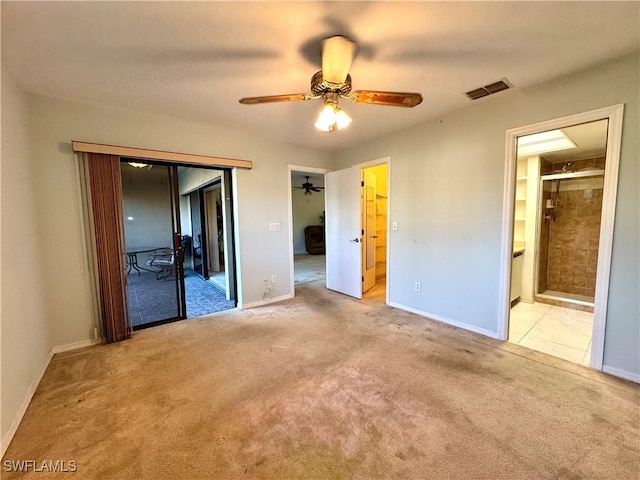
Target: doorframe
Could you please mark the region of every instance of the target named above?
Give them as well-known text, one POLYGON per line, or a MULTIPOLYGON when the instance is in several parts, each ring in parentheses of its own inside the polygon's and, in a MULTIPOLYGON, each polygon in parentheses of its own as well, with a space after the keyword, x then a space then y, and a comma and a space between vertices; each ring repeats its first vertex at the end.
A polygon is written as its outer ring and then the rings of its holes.
MULTIPOLYGON (((293 186, 291 178, 293 172, 307 173, 314 174, 319 174, 324 176, 332 170, 329 169, 291 164, 287 164, 288 205, 289 249, 289 263, 290 289, 292 296, 295 296, 294 258, 295 252, 294 253, 293 214, 293 196, 292 191, 293 186)), ((325 212, 326 210, 326 193, 325 195, 325 212)), ((326 185, 326 181, 322 183, 326 185)), ((326 270, 326 262, 325 264, 325 272, 326 270)))
POLYGON ((610 106, 507 130, 505 142, 505 163, 501 249, 498 318, 498 339, 506 341, 508 336, 510 309, 510 295, 511 261, 513 254, 514 211, 517 158, 517 137, 604 119, 608 119, 606 159, 597 270, 590 367, 602 371, 603 365, 606 318, 613 243, 613 234, 621 145, 624 104, 610 106))

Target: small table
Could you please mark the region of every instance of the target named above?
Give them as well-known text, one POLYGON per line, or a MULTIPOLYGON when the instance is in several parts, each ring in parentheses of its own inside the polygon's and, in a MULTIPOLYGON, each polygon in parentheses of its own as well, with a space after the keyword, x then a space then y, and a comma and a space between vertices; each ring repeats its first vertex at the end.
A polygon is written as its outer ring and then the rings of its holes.
POLYGON ((141 266, 138 263, 138 254, 143 253, 147 253, 154 252, 158 248, 144 247, 134 247, 126 249, 128 269, 127 270, 127 274, 128 276, 132 269, 137 271, 140 276, 140 270, 143 270, 155 273, 155 271, 141 266))

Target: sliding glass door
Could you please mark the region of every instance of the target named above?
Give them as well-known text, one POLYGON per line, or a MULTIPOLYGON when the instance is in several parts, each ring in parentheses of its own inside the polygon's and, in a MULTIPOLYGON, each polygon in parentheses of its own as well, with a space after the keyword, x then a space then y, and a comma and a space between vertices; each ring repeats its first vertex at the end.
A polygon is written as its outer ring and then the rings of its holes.
POLYGON ((136 329, 186 317, 186 308, 183 265, 184 257, 184 247, 180 230, 179 211, 178 178, 177 167, 131 159, 121 158, 121 168, 125 246, 127 261, 126 272, 129 313, 132 327, 136 329))

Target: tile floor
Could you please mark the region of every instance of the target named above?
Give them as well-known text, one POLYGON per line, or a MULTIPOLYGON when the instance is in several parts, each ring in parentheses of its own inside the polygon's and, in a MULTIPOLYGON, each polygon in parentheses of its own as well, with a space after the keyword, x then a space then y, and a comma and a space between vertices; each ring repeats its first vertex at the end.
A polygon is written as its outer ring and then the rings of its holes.
POLYGON ((590 362, 593 321, 593 313, 586 312, 538 303, 531 304, 520 302, 511 309, 509 328, 509 341, 516 344, 570 361, 588 366, 590 362))
MULTIPOLYGON (((176 286, 174 278, 157 280, 154 273, 142 270, 140 274, 134 273, 128 276, 128 301, 131 323, 134 327, 175 317, 179 314, 176 298, 176 286)), ((225 295, 211 282, 205 281, 192 270, 185 268, 185 287, 187 310, 187 318, 195 317, 229 309, 235 308, 235 302, 226 300, 225 295)))

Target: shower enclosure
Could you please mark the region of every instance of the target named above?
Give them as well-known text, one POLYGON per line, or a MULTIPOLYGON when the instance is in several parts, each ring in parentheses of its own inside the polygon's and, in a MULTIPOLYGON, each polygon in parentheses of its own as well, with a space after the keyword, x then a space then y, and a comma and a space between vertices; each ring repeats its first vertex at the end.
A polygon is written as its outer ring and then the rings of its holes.
POLYGON ((540 179, 537 269, 536 296, 541 302, 547 298, 586 305, 592 307, 594 303, 604 181, 604 158, 563 164, 562 168, 556 169, 554 164, 543 169, 540 179))

